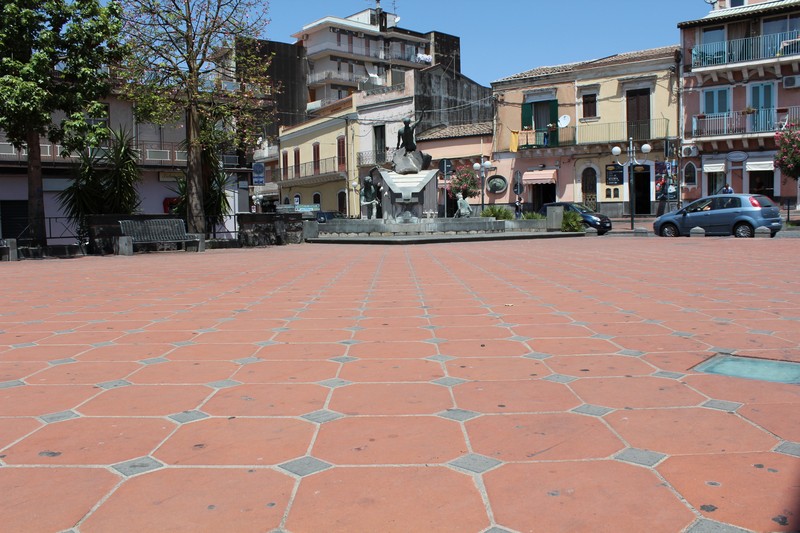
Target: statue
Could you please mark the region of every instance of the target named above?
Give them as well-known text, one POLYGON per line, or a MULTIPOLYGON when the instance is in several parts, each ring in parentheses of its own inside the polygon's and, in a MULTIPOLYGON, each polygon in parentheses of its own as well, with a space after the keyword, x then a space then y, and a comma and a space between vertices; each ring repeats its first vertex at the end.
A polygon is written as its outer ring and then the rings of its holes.
POLYGON ((464 218, 468 218, 472 216, 472 210, 470 205, 467 200, 463 198, 463 194, 459 191, 456 195, 457 199, 457 210, 454 217, 464 218))
MULTIPOLYGON (((392 164, 395 172, 399 174, 415 174, 428 169, 432 158, 429 154, 425 154, 417 150, 415 135, 415 130, 422 119, 412 123, 411 118, 407 117, 402 120, 404 125, 398 132, 397 150, 393 158, 392 164)), ((424 115, 425 111, 424 109, 421 114, 424 115)))
POLYGON ((367 219, 375 219, 377 214, 377 206, 380 201, 380 187, 374 183, 371 175, 367 175, 364 179, 363 185, 361 189, 360 198, 362 209, 367 219))
POLYGON ((412 124, 410 118, 407 117, 403 119, 404 126, 398 132, 397 149, 404 147, 407 153, 416 151, 415 131, 420 121, 415 122, 412 124))

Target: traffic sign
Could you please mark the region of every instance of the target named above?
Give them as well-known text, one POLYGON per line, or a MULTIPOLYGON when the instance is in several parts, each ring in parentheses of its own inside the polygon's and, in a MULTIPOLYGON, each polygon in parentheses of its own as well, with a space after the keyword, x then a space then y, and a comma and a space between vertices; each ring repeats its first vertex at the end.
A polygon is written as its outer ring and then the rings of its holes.
POLYGON ((446 176, 453 173, 453 168, 452 161, 448 159, 442 159, 439 163, 439 168, 440 172, 446 176))

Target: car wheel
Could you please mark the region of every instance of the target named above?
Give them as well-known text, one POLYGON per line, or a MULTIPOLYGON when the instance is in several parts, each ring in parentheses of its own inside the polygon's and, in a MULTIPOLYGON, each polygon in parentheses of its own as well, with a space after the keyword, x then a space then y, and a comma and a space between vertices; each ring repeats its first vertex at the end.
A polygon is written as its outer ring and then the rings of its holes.
POLYGON ((662 226, 660 231, 660 235, 664 237, 676 237, 680 235, 677 226, 669 223, 662 226))
POLYGON ((754 231, 752 227, 747 223, 743 222, 736 225, 733 232, 735 237, 740 238, 749 238, 754 237, 754 231))

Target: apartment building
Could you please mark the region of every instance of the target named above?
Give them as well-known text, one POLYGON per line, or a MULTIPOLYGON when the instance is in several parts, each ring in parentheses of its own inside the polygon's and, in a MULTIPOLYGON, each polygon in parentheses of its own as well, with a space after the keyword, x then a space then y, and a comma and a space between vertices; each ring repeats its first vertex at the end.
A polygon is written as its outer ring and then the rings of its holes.
POLYGON ((728 182, 738 192, 765 194, 779 201, 797 204, 798 186, 795 180, 783 176, 773 163, 776 150, 775 133, 790 123, 800 124, 800 0, 719 0, 707 16, 679 24, 684 65, 682 76, 683 88, 683 175, 687 199, 716 193, 728 182))
POLYGON ((441 64, 453 72, 460 72, 460 38, 435 31, 424 33, 398 27, 399 17, 382 9, 378 0, 376 6, 344 18, 328 16, 306 25, 292 36, 305 48, 308 65, 307 87, 309 96, 307 110, 313 113, 328 104, 351 95, 359 89, 380 86, 392 86, 404 83, 404 72, 441 64))
POLYGON ((494 138, 494 163, 497 174, 507 179, 522 198, 526 209, 538 210, 544 203, 556 201, 577 201, 613 218, 633 214, 652 215, 663 209, 661 187, 673 177, 673 153, 678 144, 679 90, 677 45, 614 55, 609 57, 553 66, 538 67, 494 82, 492 86, 497 108, 497 119, 494 138), (645 143, 652 147, 651 153, 645 157, 640 150, 645 143), (621 147, 622 157, 612 155, 613 146, 621 147), (628 154, 630 146, 640 151, 628 154))

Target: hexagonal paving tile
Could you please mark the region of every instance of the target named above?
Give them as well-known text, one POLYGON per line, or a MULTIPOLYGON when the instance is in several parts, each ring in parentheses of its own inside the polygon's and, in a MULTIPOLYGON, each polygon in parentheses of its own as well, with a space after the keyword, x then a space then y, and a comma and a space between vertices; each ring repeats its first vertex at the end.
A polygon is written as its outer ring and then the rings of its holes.
POLYGON ((390 417, 368 417, 346 418, 324 424, 320 429, 312 451, 314 456, 331 463, 346 465, 381 464, 440 464, 466 453, 467 447, 459 423, 434 416, 390 417))
POLYGON ((48 425, 4 451, 6 456, 3 460, 10 464, 88 465, 114 463, 149 454, 175 427, 173 423, 163 419, 101 418, 75 418, 48 425))
POLYGON ((297 416, 323 408, 329 389, 320 385, 308 384, 243 384, 217 391, 215 395, 204 404, 203 410, 209 414, 217 416, 297 416))
POLYGON ((663 531, 681 531, 694 521, 694 515, 661 483, 656 475, 644 468, 613 461, 579 461, 575 462, 554 462, 504 465, 483 475, 489 499, 497 524, 519 531, 530 531, 533 523, 541 531, 640 531, 643 523, 656 524, 663 531))
POLYGON ((304 455, 311 443, 315 428, 312 423, 294 419, 276 418, 259 419, 237 418, 207 418, 191 424, 183 425, 161 445, 152 455, 167 464, 176 465, 253 465, 257 466, 274 465, 304 455))
POLYGON ((800 525, 800 514, 797 509, 800 498, 800 486, 797 482, 800 477, 800 461, 795 457, 770 452, 764 453, 724 454, 716 455, 710 454, 669 457, 656 468, 676 490, 707 518, 755 531, 796 531, 800 525))
POLYGON ((667 454, 690 454, 726 452, 766 451, 771 449, 779 442, 776 438, 750 424, 736 415, 716 410, 697 408, 679 408, 677 409, 657 409, 617 411, 605 416, 605 420, 625 439, 634 447, 656 451, 667 454))
POLYGON ((535 461, 601 458, 609 456, 625 447, 624 443, 611 432, 600 419, 568 413, 557 414, 501 415, 489 415, 465 422, 470 442, 476 453, 480 453, 504 461, 535 461))
POLYGON ((290 531, 474 531, 482 531, 488 527, 489 523, 483 503, 471 477, 444 467, 353 468, 339 467, 316 474, 301 481, 286 523, 286 529, 290 531))
POLYGON ((583 403, 569 390, 568 385, 540 380, 516 381, 468 382, 453 388, 453 393, 456 399, 456 407, 484 413, 540 412, 546 411, 569 410, 583 403))
POLYGON ((681 383, 671 379, 642 376, 636 377, 584 379, 571 383, 570 387, 587 403, 619 408, 631 407, 636 408, 690 406, 701 404, 706 399, 681 383))
POLYGON ((426 383, 406 383, 360 384, 356 383, 343 388, 333 390, 328 407, 333 410, 350 415, 390 415, 413 414, 434 414, 440 411, 453 407, 449 389, 438 385, 426 383))
POLYGON ((259 532, 272 530, 279 527, 292 490, 293 482, 290 476, 264 469, 227 468, 223 469, 193 468, 163 469, 129 479, 91 514, 80 527, 82 533, 117 531, 164 531, 169 530, 259 532))
POLYGON ((551 372, 547 366, 540 361, 519 357, 489 357, 485 358, 476 357, 472 358, 458 358, 446 363, 447 370, 449 375, 469 380, 491 381, 496 380, 520 380, 548 376, 551 372))

